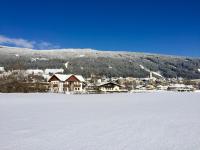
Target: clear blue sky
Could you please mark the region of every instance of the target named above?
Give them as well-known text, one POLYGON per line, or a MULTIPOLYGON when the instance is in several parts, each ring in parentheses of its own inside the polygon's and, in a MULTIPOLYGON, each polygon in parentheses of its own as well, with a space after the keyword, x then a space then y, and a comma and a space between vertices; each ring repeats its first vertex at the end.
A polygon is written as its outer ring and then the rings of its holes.
POLYGON ((66 1, 57 0, 53 1, 23 0, 2 0, 0 4, 0 35, 4 37, 4 39, 0 42, 6 45, 5 37, 8 45, 12 43, 12 40, 8 42, 8 39, 17 39, 21 38, 35 44, 34 48, 38 48, 36 43, 40 43, 45 48, 44 42, 52 44, 46 44, 48 48, 52 46, 63 48, 90 48, 102 50, 122 50, 170 54, 196 56, 200 56, 200 1, 198 0, 148 0, 90 0, 64 0, 66 1))

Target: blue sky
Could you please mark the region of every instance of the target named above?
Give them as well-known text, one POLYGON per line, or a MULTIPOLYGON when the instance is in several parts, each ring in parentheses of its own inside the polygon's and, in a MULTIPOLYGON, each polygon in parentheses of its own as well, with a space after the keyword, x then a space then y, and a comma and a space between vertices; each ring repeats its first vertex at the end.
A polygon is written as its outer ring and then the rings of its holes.
POLYGON ((136 1, 132 0, 91 0, 93 1, 85 0, 67 0, 63 1, 59 0, 54 1, 22 0, 1 0, 0 19, 0 45, 6 45, 17 46, 38 49, 65 48, 91 48, 101 50, 122 50, 142 52, 147 52, 178 55, 200 56, 200 1, 190 0, 140 0, 136 1))

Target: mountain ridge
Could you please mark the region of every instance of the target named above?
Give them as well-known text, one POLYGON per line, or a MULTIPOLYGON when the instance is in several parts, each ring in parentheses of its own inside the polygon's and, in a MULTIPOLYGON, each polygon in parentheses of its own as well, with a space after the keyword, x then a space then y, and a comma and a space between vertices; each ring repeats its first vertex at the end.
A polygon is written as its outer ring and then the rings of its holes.
POLYGON ((67 48, 51 49, 34 49, 26 48, 16 47, 12 47, 0 45, 0 48, 4 48, 20 50, 21 49, 28 51, 27 50, 34 52, 55 52, 53 51, 58 52, 101 52, 110 53, 108 52, 113 53, 128 53, 142 55, 157 55, 162 56, 175 57, 179 57, 196 58, 200 58, 200 57, 196 56, 190 56, 178 55, 168 54, 158 53, 142 52, 126 50, 101 50, 89 48, 67 48))

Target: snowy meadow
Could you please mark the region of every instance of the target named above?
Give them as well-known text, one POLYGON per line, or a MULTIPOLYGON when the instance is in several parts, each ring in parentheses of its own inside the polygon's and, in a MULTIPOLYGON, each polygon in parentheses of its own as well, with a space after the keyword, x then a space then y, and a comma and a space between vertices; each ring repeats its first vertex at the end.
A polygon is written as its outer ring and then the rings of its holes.
POLYGON ((196 150, 200 148, 200 93, 188 93, 158 92, 156 93, 115 94, 89 95, 75 95, 53 94, 0 94, 0 149, 3 150, 123 150, 196 150))

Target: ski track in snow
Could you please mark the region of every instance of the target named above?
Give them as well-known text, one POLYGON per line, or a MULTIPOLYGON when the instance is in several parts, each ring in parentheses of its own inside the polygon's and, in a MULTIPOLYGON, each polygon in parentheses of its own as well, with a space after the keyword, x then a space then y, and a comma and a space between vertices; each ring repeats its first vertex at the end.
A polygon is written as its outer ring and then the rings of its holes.
POLYGON ((0 150, 88 150, 196 150, 200 148, 200 93, 178 93, 165 92, 161 93, 147 93, 125 94, 83 95, 44 94, 0 94, 0 150))

